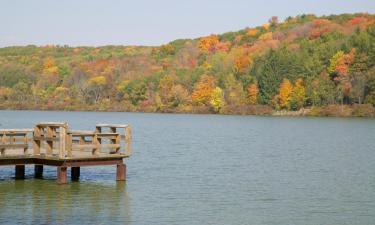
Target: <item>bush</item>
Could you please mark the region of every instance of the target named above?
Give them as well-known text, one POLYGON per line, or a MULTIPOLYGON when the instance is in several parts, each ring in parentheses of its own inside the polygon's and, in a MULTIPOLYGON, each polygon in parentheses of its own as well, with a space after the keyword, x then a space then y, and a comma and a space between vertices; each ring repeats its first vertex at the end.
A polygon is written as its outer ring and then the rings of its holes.
POLYGON ((375 108, 370 104, 357 104, 353 106, 353 108, 352 115, 358 117, 374 117, 375 115, 375 108))

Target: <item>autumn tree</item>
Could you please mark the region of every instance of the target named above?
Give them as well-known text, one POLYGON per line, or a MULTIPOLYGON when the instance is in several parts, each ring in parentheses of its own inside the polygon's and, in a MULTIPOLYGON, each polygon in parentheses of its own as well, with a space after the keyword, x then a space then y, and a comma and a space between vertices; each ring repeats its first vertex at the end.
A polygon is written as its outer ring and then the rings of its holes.
POLYGON ((104 94, 103 92, 107 83, 107 81, 105 77, 103 76, 95 76, 97 77, 93 77, 87 81, 88 83, 89 95, 91 96, 94 103, 97 103, 103 95, 104 94))
POLYGON ((215 50, 215 45, 219 43, 219 39, 217 35, 211 34, 213 35, 207 36, 209 37, 204 37, 199 40, 198 47, 201 50, 206 52, 211 51, 211 52, 215 50))
POLYGON ((224 106, 225 105, 225 101, 223 92, 221 88, 220 87, 216 87, 213 91, 211 95, 211 99, 210 103, 215 113, 216 112, 220 112, 224 106))
POLYGON ((202 75, 199 80, 194 87, 192 95, 192 100, 194 104, 201 105, 208 105, 211 99, 212 94, 216 87, 216 80, 213 76, 207 75, 202 75))
POLYGON ((241 54, 236 58, 235 63, 234 69, 235 73, 242 74, 244 74, 249 66, 251 62, 251 58, 246 54, 241 54))
POLYGON ((290 109, 290 106, 291 96, 293 92, 293 86, 291 82, 287 79, 283 79, 282 83, 280 85, 278 98, 278 102, 281 109, 290 109))
POLYGON ((246 94, 243 88, 243 87, 242 83, 238 80, 237 80, 233 74, 229 74, 227 75, 226 75, 224 80, 225 94, 225 99, 227 104, 229 105, 236 106, 240 106, 246 103, 246 94))
POLYGON ((295 82, 290 98, 290 108, 293 110, 297 110, 303 107, 305 103, 306 97, 304 84, 302 79, 297 79, 295 82))
POLYGON ((256 104, 257 104, 259 90, 257 84, 252 83, 252 84, 249 85, 247 89, 248 99, 249 104, 253 105, 256 104))
POLYGON ((328 71, 331 75, 333 78, 333 80, 337 82, 339 91, 342 95, 338 98, 340 98, 342 102, 346 97, 348 99, 349 96, 352 88, 352 78, 350 73, 349 72, 349 67, 350 65, 353 61, 355 55, 356 49, 353 48, 349 53, 345 54, 341 51, 338 52, 331 58, 330 62, 330 66, 328 67, 328 71))

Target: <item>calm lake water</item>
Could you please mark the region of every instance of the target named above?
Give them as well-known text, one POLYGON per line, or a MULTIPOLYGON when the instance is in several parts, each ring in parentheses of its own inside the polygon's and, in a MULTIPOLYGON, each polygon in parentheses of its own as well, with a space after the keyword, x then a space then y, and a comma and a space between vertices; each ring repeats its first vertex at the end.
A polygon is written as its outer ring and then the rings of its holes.
POLYGON ((332 224, 375 224, 375 120, 367 119, 307 118, 292 118, 237 116, 120 113, 15 111, 0 111, 0 128, 28 128, 41 121, 67 121, 73 129, 93 129, 96 123, 130 123, 133 128, 133 156, 125 161, 128 167, 128 178, 126 183, 115 183, 115 167, 86 167, 81 169, 81 181, 58 186, 55 182, 57 170, 53 167, 45 167, 44 179, 33 179, 33 167, 26 167, 27 180, 14 181, 14 167, 0 167, 0 224, 185 224, 332 224))

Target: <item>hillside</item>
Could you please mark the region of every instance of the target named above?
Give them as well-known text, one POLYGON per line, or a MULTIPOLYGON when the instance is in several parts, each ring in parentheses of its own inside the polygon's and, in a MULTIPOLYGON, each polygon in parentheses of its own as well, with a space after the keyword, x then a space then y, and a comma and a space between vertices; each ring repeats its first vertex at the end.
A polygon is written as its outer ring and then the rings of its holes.
POLYGON ((313 109, 308 112, 315 115, 330 115, 334 114, 368 116, 374 115, 375 97, 375 15, 367 14, 343 14, 320 17, 305 15, 288 18, 284 21, 278 21, 277 17, 273 17, 266 23, 257 27, 194 39, 176 40, 158 47, 132 46, 77 47, 61 46, 32 46, 0 48, 0 109, 39 109, 168 112, 240 114, 271 114, 273 110, 297 111, 303 108, 313 109))

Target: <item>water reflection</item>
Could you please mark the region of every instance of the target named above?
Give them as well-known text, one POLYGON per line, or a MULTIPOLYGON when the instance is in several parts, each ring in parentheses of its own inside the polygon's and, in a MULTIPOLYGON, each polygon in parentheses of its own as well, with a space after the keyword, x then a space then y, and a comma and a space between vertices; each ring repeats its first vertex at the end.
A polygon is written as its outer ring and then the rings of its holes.
POLYGON ((0 181, 0 224, 73 224, 96 224, 100 223, 113 224, 130 224, 131 216, 129 198, 125 182, 106 184, 86 182, 75 182, 68 185, 57 185, 53 180, 45 180, 32 179, 16 181, 12 180, 4 181, 0 181))

